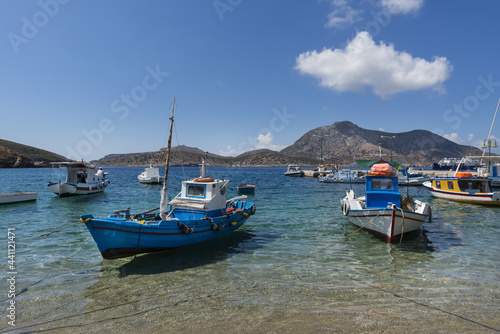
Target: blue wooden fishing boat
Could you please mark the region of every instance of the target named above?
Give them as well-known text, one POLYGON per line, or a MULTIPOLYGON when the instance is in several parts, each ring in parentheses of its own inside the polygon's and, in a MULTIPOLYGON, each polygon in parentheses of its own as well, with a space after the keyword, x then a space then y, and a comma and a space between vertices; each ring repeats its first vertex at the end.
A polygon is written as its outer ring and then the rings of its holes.
POLYGON ((409 234, 420 229, 421 226, 426 220, 431 221, 431 208, 429 204, 415 199, 408 194, 403 197, 398 188, 398 179, 395 166, 391 163, 382 160, 378 160, 368 165, 370 169, 365 178, 365 196, 357 196, 352 189, 346 191, 346 195, 341 201, 341 207, 344 215, 348 217, 352 224, 356 226, 364 229, 390 242, 401 240, 404 234, 409 234))
POLYGON ((242 226, 249 217, 255 213, 256 208, 254 204, 246 201, 247 196, 239 196, 227 201, 227 188, 228 180, 220 180, 205 176, 205 159, 203 159, 200 177, 182 182, 181 192, 168 203, 166 194, 173 121, 173 105, 172 112, 167 152, 166 165, 160 207, 144 212, 132 215, 129 209, 118 211, 106 218, 96 218, 91 214, 82 215, 80 219, 88 228, 104 259, 112 259, 130 256, 142 253, 155 252, 187 246, 209 240, 231 232, 242 226), (167 202, 171 209, 167 211, 167 202), (152 213, 159 209, 159 214, 152 213))

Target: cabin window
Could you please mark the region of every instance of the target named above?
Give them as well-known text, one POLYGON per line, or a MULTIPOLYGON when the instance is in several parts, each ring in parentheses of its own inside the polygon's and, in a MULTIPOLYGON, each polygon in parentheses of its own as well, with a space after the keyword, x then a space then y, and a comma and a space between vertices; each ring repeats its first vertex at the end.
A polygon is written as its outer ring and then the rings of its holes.
POLYGON ((197 185, 188 185, 187 188, 187 192, 186 196, 189 197, 205 197, 205 186, 197 185))
POLYGON ((470 179, 466 180, 459 180, 459 187, 460 187, 462 191, 474 193, 476 192, 485 193, 491 192, 488 181, 477 180, 473 180, 470 179))
POLYGON ((372 182, 372 189, 391 190, 392 190, 392 179, 373 179, 372 182))
POLYGON ((440 189, 441 188, 441 184, 440 181, 436 181, 436 188, 440 189))
POLYGON ((453 188, 454 190, 453 182, 449 181, 448 182, 448 189, 452 190, 453 188))

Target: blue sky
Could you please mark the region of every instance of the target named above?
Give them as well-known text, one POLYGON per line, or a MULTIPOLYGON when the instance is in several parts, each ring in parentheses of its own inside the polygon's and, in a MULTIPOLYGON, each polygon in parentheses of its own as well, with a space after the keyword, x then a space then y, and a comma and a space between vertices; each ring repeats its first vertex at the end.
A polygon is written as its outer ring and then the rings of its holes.
MULTIPOLYGON (((500 94, 500 48, 497 25, 500 2, 453 0, 372 0, 358 1, 338 0, 284 1, 245 0, 95 1, 68 0, 2 1, 0 15, 0 78, 1 138, 52 151, 74 159, 93 160, 108 154, 154 151, 165 145, 172 98, 176 98, 176 135, 172 143, 196 147, 216 154, 233 155, 257 148, 281 149, 291 144, 310 129, 347 120, 363 128, 397 133, 419 129, 429 130, 461 144, 480 146, 487 137, 500 94)), ((491 134, 500 139, 499 127, 497 123, 491 134)))

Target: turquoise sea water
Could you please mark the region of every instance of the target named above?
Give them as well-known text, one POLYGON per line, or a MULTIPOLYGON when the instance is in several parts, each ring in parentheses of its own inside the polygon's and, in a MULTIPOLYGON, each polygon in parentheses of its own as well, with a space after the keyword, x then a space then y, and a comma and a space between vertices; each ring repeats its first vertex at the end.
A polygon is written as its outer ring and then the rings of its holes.
MULTIPOLYGON (((51 169, 0 169, 0 193, 30 191, 39 192, 38 201, 0 206, 0 243, 4 253, 0 268, 4 282, 0 287, 0 332, 130 332, 138 329, 161 333, 286 333, 391 332, 470 333, 494 332, 500 329, 500 208, 463 204, 432 198, 423 187, 410 187, 409 192, 433 206, 433 222, 424 224, 420 235, 399 244, 387 244, 364 231, 353 233, 357 230, 342 214, 339 206, 348 184, 325 184, 310 178, 291 178, 283 176, 284 168, 209 168, 209 175, 230 180, 228 198, 237 196, 236 185, 243 183, 256 184, 256 193, 248 198, 257 205, 257 211, 242 228, 224 237, 183 249, 116 260, 103 260, 85 225, 78 222, 80 214, 91 213, 95 216, 106 216, 114 211, 130 207, 133 213, 160 206, 160 185, 140 185, 136 177, 144 168, 106 167, 111 183, 103 194, 60 198, 44 189, 51 178, 51 169), (11 269, 8 265, 8 229, 15 233, 15 297, 9 297, 11 269), (15 326, 10 325, 8 315, 11 301, 15 301, 15 326)), ((169 197, 175 196, 180 189, 180 182, 199 173, 198 168, 172 167, 169 173, 169 197)), ((362 195, 364 185, 353 185, 355 192, 362 195)))

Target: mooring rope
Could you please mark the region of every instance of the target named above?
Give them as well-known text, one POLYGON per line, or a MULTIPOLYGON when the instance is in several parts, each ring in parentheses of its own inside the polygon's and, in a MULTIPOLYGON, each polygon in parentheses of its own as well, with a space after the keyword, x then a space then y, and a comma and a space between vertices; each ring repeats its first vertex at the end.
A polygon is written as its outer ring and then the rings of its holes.
POLYGON ((402 242, 404 231, 404 221, 405 223, 404 210, 402 208, 398 208, 401 210, 403 222, 402 220, 402 229, 400 238, 398 246, 400 246, 402 242))
MULTIPOLYGON (((57 233, 64 229, 80 224, 80 222, 78 222, 61 228, 56 230, 38 235, 31 237, 19 240, 16 240, 16 242, 19 242, 28 240, 43 236, 48 236, 54 233, 57 233)), ((0 247, 2 247, 8 245, 8 243, 4 244, 1 244, 0 247)))

